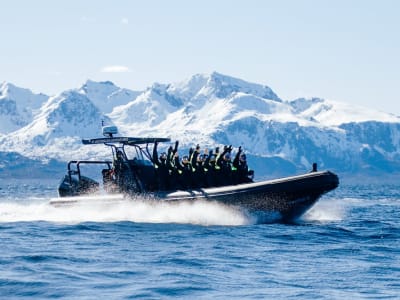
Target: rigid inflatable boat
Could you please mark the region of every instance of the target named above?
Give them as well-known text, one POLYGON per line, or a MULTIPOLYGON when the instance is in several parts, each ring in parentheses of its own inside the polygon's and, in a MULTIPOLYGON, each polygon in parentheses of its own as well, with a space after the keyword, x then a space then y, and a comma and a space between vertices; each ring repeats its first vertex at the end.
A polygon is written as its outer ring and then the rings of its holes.
POLYGON ((273 213, 279 213, 282 219, 289 220, 296 219, 315 204, 322 195, 335 189, 339 184, 338 176, 330 171, 317 171, 315 165, 311 172, 299 175, 265 181, 202 187, 182 189, 178 187, 167 189, 160 189, 157 185, 156 171, 150 149, 155 143, 170 142, 170 138, 114 137, 118 129, 114 126, 103 127, 104 138, 88 139, 82 140, 83 144, 88 145, 104 144, 112 150, 112 160, 74 160, 69 162, 67 166, 67 173, 62 180, 58 188, 59 198, 50 200, 51 205, 59 206, 75 204, 81 201, 89 201, 94 202, 106 199, 111 202, 116 201, 127 201, 139 198, 146 201, 195 201, 201 199, 207 201, 213 201, 227 205, 242 208, 250 212, 273 213), (102 175, 101 183, 82 174, 82 166, 100 166, 102 175), (110 196, 105 198, 104 194, 110 196))

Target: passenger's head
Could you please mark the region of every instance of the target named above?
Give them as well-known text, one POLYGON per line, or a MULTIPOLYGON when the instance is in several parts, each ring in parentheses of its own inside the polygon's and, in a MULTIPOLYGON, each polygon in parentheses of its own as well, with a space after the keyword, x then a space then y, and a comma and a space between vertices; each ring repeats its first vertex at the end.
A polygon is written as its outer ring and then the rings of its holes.
POLYGON ((162 154, 161 152, 160 159, 161 161, 165 161, 167 159, 167 155, 164 151, 162 154))
POLYGON ((242 162, 246 162, 246 155, 245 154, 241 154, 239 158, 240 161, 242 162))
POLYGON ((123 159, 123 154, 121 150, 118 150, 116 153, 117 160, 118 159, 123 159))
POLYGON ((203 154, 198 156, 198 160, 199 162, 203 162, 207 159, 208 155, 207 154, 203 154))
POLYGON ((231 160, 231 156, 229 152, 227 152, 226 154, 225 152, 223 159, 226 161, 230 161, 231 160))
POLYGON ((184 155, 186 156, 183 156, 182 161, 183 164, 188 164, 189 162, 188 156, 184 155))

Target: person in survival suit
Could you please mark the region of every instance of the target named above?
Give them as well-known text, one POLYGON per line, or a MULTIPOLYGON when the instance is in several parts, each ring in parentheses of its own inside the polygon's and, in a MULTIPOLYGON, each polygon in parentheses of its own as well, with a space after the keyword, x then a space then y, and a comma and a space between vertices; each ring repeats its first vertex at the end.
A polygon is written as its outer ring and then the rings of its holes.
POLYGON ((232 179, 232 167, 231 156, 232 146, 230 145, 231 146, 226 146, 224 147, 224 151, 222 153, 218 158, 216 162, 216 168, 219 168, 219 174, 218 176, 221 181, 220 184, 223 185, 229 185, 233 184, 232 179))
POLYGON ((159 157, 157 150, 158 142, 154 142, 153 153, 153 158, 152 156, 154 166, 156 173, 157 182, 159 191, 160 190, 168 190, 170 187, 170 183, 169 168, 167 160, 167 155, 164 151, 159 157))
POLYGON ((241 146, 240 146, 236 155, 233 162, 232 167, 233 180, 234 184, 248 183, 253 182, 252 178, 254 175, 254 171, 250 170, 247 163, 246 156, 243 152, 241 146))
POLYGON ((178 153, 178 149, 179 141, 176 141, 173 149, 171 145, 168 149, 167 156, 167 166, 169 170, 169 187, 172 189, 176 189, 179 185, 179 179, 180 175, 179 171, 178 166, 176 163, 176 157, 179 157, 178 153))

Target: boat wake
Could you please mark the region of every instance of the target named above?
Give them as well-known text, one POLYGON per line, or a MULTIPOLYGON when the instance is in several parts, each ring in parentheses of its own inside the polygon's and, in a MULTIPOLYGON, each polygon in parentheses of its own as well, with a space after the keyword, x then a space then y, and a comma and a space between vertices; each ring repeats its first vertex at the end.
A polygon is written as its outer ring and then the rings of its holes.
MULTIPOLYGON (((0 223, 15 222, 45 221, 59 223, 75 224, 86 222, 110 222, 129 221, 139 223, 170 223, 191 224, 208 226, 213 225, 222 225, 233 226, 280 222, 280 215, 272 214, 251 214, 244 210, 219 203, 200 200, 172 202, 158 201, 148 201, 149 199, 140 198, 130 201, 110 201, 109 196, 89 196, 80 198, 83 202, 65 206, 57 207, 49 204, 49 198, 41 198, 4 200, 0 201, 0 223)), ((326 222, 339 221, 345 219, 346 209, 341 199, 330 199, 326 201, 321 201, 302 216, 301 220, 308 222, 326 222)))
POLYGON ((140 200, 128 201, 118 201, 114 203, 107 202, 103 202, 101 196, 97 196, 99 201, 93 202, 93 197, 86 203, 81 203, 68 206, 58 207, 49 204, 49 199, 37 199, 30 201, 24 201, 24 203, 10 202, 0 202, 0 222, 48 221, 51 222, 73 224, 85 222, 109 222, 128 221, 142 223, 175 223, 205 225, 227 225, 229 226, 254 224, 258 220, 246 212, 241 210, 213 202, 207 202, 202 200, 186 202, 175 202, 171 203, 140 200))
POLYGON ((326 222, 340 221, 344 219, 346 214, 346 209, 343 199, 328 199, 326 201, 322 200, 318 202, 307 212, 303 215, 301 219, 305 221, 309 221, 326 222))

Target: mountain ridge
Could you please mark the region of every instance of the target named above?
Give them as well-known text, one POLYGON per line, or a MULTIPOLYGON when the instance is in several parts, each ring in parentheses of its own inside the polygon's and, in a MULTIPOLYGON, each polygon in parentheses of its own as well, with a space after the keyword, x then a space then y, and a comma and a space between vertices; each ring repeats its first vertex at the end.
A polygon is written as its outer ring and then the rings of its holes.
MULTIPOLYGON (((118 126, 122 135, 139 136, 166 136, 179 141, 183 152, 198 142, 203 148, 227 145, 242 146, 258 166, 260 175, 265 174, 308 170, 313 162, 317 162, 321 167, 349 173, 359 173, 377 170, 391 173, 396 172, 400 164, 400 117, 370 109, 320 98, 300 98, 292 100, 281 100, 270 87, 214 72, 209 74, 196 74, 180 82, 167 84, 155 83, 143 91, 134 91, 119 87, 109 81, 103 82, 86 81, 81 87, 63 92, 52 97, 41 94, 29 94, 25 88, 23 98, 5 96, 6 92, 0 94, 0 106, 11 101, 17 106, 26 103, 28 98, 35 102, 28 108, 32 116, 0 135, 0 151, 16 152, 30 159, 48 161, 52 159, 62 161, 73 159, 106 158, 107 149, 85 147, 80 144, 80 139, 100 136, 100 128, 102 123, 118 126)), ((11 117, 0 109, 0 122, 9 122, 11 117)), ((1 91, 5 90, 3 82, 1 91)))

